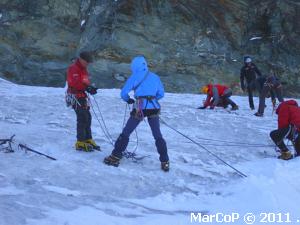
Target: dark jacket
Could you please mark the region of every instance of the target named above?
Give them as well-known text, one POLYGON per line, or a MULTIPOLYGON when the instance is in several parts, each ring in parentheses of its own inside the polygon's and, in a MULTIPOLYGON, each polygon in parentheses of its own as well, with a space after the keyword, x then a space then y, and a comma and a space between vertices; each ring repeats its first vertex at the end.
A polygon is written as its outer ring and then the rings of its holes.
POLYGON ((245 64, 241 69, 240 76, 241 88, 244 89, 245 87, 245 85, 244 80, 246 79, 247 84, 248 84, 256 80, 258 74, 259 78, 261 75, 261 73, 254 63, 249 63, 251 64, 245 64))
POLYGON ((271 88, 279 88, 281 85, 281 83, 279 79, 274 75, 271 75, 267 76, 265 83, 264 84, 264 85, 269 86, 271 88))

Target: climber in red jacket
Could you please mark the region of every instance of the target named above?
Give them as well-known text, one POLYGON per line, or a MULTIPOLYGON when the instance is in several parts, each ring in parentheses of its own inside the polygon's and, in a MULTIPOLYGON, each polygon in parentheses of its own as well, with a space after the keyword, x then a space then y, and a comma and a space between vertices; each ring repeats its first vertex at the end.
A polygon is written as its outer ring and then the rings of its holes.
POLYGON ((95 142, 92 137, 91 126, 91 115, 89 109, 87 92, 93 95, 97 93, 97 89, 95 87, 91 86, 87 69, 88 65, 92 62, 92 55, 88 52, 81 52, 79 57, 68 69, 67 74, 67 78, 68 88, 67 93, 72 96, 73 100, 71 104, 76 113, 77 119, 77 141, 75 145, 76 150, 90 151, 93 149, 100 150, 100 148, 95 142))
POLYGON ((212 109, 216 106, 222 106, 226 109, 228 105, 231 105, 233 111, 238 109, 238 107, 235 102, 233 102, 230 98, 230 97, 232 94, 232 90, 226 86, 225 85, 215 84, 209 84, 202 87, 202 92, 205 94, 207 94, 207 97, 205 101, 203 106, 198 108, 199 109, 204 109, 208 107, 209 105, 210 109, 212 109))
POLYGON ((298 134, 300 130, 300 108, 295 100, 289 100, 281 103, 278 107, 276 111, 278 115, 278 129, 274 130, 270 133, 270 137, 279 148, 281 152, 280 159, 287 160, 293 158, 293 156, 285 144, 284 139, 286 138, 292 141, 293 144, 296 151, 296 155, 300 156, 300 137, 298 134))

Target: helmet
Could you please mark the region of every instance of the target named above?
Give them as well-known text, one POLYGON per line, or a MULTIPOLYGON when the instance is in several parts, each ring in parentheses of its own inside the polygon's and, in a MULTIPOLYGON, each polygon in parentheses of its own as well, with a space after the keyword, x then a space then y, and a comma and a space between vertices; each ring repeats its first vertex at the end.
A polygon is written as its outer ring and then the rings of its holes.
POLYGON ((202 87, 201 92, 205 94, 209 93, 208 92, 208 88, 209 89, 207 85, 206 85, 202 87))
POLYGON ((93 58, 91 52, 84 51, 80 53, 79 57, 84 60, 88 63, 92 63, 93 62, 93 58))
POLYGON ((253 61, 252 60, 250 56, 244 56, 244 61, 245 63, 249 63, 253 61))

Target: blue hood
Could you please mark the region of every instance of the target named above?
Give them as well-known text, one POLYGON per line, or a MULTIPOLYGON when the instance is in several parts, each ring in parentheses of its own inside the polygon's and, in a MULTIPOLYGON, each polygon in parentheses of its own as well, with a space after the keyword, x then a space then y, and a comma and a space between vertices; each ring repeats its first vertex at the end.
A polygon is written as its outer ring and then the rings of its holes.
MULTIPOLYGON (((156 98, 150 102, 145 100, 142 101, 143 105, 143 109, 159 109, 160 107, 158 100, 164 97, 164 88, 158 75, 155 74, 149 71, 146 60, 143 56, 137 56, 132 60, 131 65, 132 74, 127 80, 124 86, 121 91, 121 97, 126 103, 130 98, 129 94, 133 89, 135 98, 143 96, 151 96, 156 98)), ((136 109, 136 104, 135 107, 136 109)))
POLYGON ((134 58, 131 63, 131 69, 133 74, 139 74, 144 75, 148 70, 148 68, 146 60, 143 56, 138 56, 134 58))

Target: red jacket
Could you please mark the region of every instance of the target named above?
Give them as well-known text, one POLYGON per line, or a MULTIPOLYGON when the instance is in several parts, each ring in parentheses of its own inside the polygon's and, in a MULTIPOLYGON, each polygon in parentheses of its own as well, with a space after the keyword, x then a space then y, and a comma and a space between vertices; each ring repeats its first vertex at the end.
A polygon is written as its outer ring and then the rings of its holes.
POLYGON ((214 97, 213 89, 216 88, 218 96, 222 96, 224 94, 225 90, 229 89, 228 88, 227 86, 218 84, 212 85, 214 84, 210 84, 206 85, 208 86, 208 91, 206 100, 204 104, 205 107, 210 106, 214 105, 213 104, 211 101, 211 98, 214 97))
POLYGON ((282 102, 278 107, 276 111, 276 112, 278 115, 278 128, 285 128, 289 126, 290 125, 295 125, 300 131, 300 109, 298 106, 297 102, 294 100, 287 100, 289 101, 282 102))
POLYGON ((76 95, 77 98, 87 97, 86 93, 85 92, 86 89, 90 84, 89 76, 86 68, 82 66, 78 58, 75 63, 71 65, 70 66, 68 69, 67 74, 68 92, 76 95))

